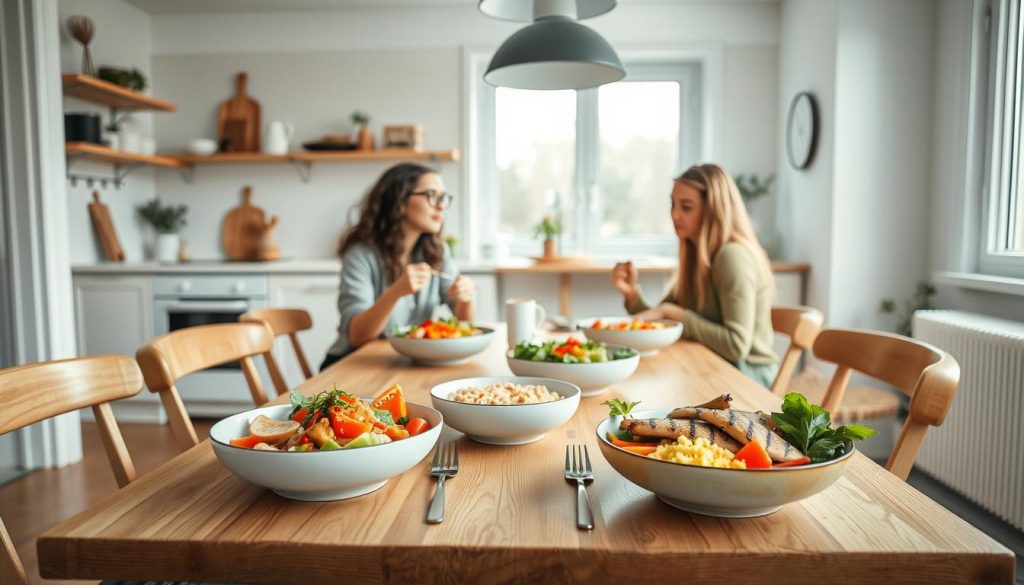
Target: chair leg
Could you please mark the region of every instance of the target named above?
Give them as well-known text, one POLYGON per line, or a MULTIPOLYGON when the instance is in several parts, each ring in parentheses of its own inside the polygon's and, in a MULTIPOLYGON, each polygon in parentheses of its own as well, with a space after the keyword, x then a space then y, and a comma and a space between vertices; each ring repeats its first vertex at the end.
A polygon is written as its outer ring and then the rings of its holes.
POLYGON ((171 386, 167 391, 158 392, 168 417, 171 428, 179 449, 183 452, 198 444, 198 439, 193 426, 181 399, 175 387, 171 386))
POLYGON ((300 344, 296 333, 293 332, 289 334, 293 346, 301 369, 306 379, 309 379, 314 375, 309 365, 308 361, 300 344))
POLYGON ((929 426, 912 418, 908 418, 904 425, 886 465, 886 469, 898 477, 906 481, 913 466, 918 452, 929 426))
POLYGON ((0 551, 0 583, 16 585, 29 585, 29 581, 24 568, 17 554, 16 549, 1 519, 0 522, 0 545, 2 545, 2 551, 0 551))
POLYGON ((254 402, 255 406, 261 406, 268 401, 262 382, 253 364, 251 357, 247 356, 240 359, 240 362, 254 402))

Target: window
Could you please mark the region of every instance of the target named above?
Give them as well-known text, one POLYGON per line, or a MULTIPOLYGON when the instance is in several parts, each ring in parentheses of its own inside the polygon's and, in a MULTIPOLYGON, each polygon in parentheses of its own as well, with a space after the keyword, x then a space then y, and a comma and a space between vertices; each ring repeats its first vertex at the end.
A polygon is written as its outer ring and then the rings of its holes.
MULTIPOLYGON (((469 181, 481 222, 476 234, 479 246, 505 248, 514 255, 537 255, 540 244, 533 239, 533 228, 547 213, 557 217, 563 228, 561 254, 619 255, 623 253, 673 255, 678 247, 667 210, 672 181, 684 168, 704 158, 706 126, 702 113, 702 63, 698 60, 681 60, 626 63, 627 75, 625 80, 590 90, 536 91, 488 87, 476 74, 476 93, 469 103, 475 103, 472 172, 479 176, 469 181)), ((478 59, 485 68, 486 57, 478 59)))
POLYGON ((993 0, 981 17, 986 20, 980 25, 989 30, 989 40, 987 78, 982 80, 987 89, 987 129, 984 194, 979 255, 980 272, 998 275, 1024 277, 1024 161, 1024 14, 1021 9, 1021 0, 993 0))

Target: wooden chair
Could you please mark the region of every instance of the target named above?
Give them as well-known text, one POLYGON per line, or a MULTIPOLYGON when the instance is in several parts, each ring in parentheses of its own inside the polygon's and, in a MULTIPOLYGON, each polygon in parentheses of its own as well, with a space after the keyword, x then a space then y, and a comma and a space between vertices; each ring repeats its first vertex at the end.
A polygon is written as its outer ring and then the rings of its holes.
MULTIPOLYGON (((125 486, 136 478, 136 472, 108 402, 137 395, 143 387, 143 378, 136 363, 128 356, 98 356, 39 363, 0 370, 0 435, 4 434, 55 416, 91 406, 101 434, 104 446, 119 487, 125 486)), ((0 583, 27 585, 29 580, 5 527, 0 520, 0 583)))
POLYGON ((283 308, 271 308, 251 311, 240 316, 239 321, 244 322, 254 322, 266 324, 271 330, 275 338, 282 335, 288 335, 290 339, 302 372, 306 379, 312 378, 313 374, 297 336, 297 332, 312 329, 312 320, 310 314, 303 309, 283 308))
POLYGON ((823 314, 815 308, 799 306, 800 307, 773 307, 771 315, 773 328, 775 332, 785 335, 790 338, 790 344, 781 362, 776 378, 771 387, 771 392, 780 396, 789 391, 791 381, 804 351, 809 350, 822 327, 824 320, 823 314))
POLYGON ((889 471, 906 481, 928 427, 941 425, 949 410, 959 383, 960 369, 954 358, 943 351, 928 344, 898 335, 878 332, 838 329, 821 331, 813 346, 814 356, 835 363, 839 366, 828 386, 822 405, 827 410, 834 411, 842 402, 852 371, 856 370, 898 388, 910 398, 909 413, 886 466, 889 471))
POLYGON ((271 352, 273 344, 273 335, 266 325, 255 323, 227 323, 180 329, 159 337, 137 351, 136 357, 150 391, 158 393, 170 420, 172 431, 181 450, 185 451, 199 442, 175 385, 176 381, 186 375, 210 367, 239 360, 255 406, 260 406, 268 401, 263 384, 252 360, 253 356, 262 354, 278 394, 287 392, 271 352))

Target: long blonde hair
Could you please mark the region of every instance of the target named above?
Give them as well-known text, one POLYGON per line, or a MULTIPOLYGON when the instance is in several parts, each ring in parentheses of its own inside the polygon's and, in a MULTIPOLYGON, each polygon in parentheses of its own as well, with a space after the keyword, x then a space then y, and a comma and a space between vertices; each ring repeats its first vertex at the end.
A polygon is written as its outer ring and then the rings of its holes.
POLYGON ((704 203, 703 218, 696 244, 684 238, 679 242, 679 267, 668 289, 674 290, 676 299, 682 304, 690 293, 695 295, 697 309, 705 307, 709 296, 711 264, 714 258, 725 244, 735 242, 742 244, 751 251, 770 286, 774 291, 772 274, 768 257, 758 241, 738 189, 733 179, 720 167, 714 164, 704 164, 691 167, 674 180, 699 191, 704 203))

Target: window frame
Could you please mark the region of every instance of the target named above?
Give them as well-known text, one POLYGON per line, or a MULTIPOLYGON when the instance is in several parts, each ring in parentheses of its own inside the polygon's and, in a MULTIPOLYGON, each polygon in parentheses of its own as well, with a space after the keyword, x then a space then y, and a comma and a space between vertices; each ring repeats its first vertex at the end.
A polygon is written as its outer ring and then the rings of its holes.
POLYGON ((986 46, 977 65, 979 74, 976 81, 981 99, 975 114, 979 122, 984 124, 984 152, 981 191, 981 212, 978 224, 977 243, 977 270, 984 274, 1012 277, 1024 277, 1024 251, 1007 249, 1008 234, 1014 206, 1024 205, 1021 189, 1024 184, 1024 16, 1020 0, 993 0, 976 12, 975 30, 983 32, 986 46))
MULTIPOLYGON (((619 50, 627 71, 626 81, 678 81, 680 85, 680 148, 678 154, 679 171, 686 165, 714 158, 713 134, 715 105, 720 94, 721 76, 721 46, 703 46, 687 48, 619 50), (701 125, 699 134, 684 133, 682 121, 693 117, 695 110, 701 125)), ((498 178, 495 160, 495 89, 482 80, 493 51, 464 47, 466 123, 465 128, 466 159, 464 178, 469 200, 464 208, 462 220, 470 259, 481 258, 483 245, 496 243, 494 238, 499 222, 500 205, 486 194, 497 193, 498 178)), ((576 170, 573 182, 576 193, 585 194, 586 201, 577 206, 576 225, 581 225, 595 212, 594 199, 598 168, 597 89, 577 91, 577 131, 576 170), (588 115, 593 122, 586 123, 588 115)), ((674 234, 602 238, 594 229, 562 242, 562 254, 586 254, 594 256, 674 256, 678 244, 674 234)), ((512 256, 536 255, 540 245, 526 233, 507 242, 512 256)), ((666 200, 669 187, 666 183, 666 200)))

